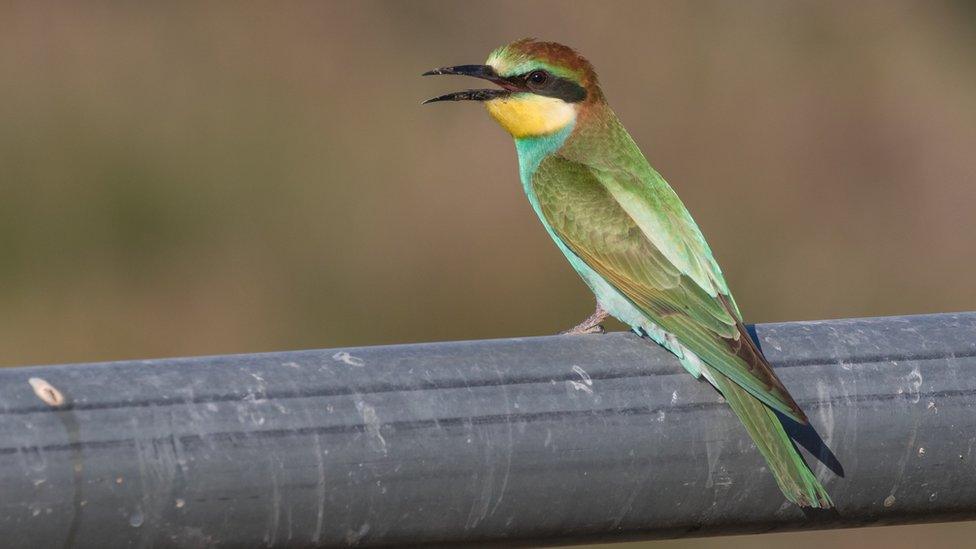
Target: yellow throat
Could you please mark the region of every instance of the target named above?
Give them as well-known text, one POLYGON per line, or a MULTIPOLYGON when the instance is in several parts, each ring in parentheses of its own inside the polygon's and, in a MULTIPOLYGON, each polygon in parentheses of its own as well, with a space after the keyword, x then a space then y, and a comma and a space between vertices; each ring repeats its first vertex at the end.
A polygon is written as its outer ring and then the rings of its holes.
POLYGON ((576 119, 576 106, 560 99, 532 94, 519 94, 512 96, 495 99, 485 102, 489 114, 509 133, 516 138, 531 137, 549 134, 559 130, 576 119))

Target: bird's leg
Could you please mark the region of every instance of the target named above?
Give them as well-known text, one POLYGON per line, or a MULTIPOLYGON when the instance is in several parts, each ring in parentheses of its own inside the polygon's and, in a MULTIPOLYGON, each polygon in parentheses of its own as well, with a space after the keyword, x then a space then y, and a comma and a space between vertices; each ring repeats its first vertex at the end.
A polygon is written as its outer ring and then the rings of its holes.
POLYGON ((599 302, 597 302, 595 311, 578 325, 568 330, 560 332, 561 335, 601 334, 605 332, 604 328, 600 323, 610 314, 603 309, 599 302))

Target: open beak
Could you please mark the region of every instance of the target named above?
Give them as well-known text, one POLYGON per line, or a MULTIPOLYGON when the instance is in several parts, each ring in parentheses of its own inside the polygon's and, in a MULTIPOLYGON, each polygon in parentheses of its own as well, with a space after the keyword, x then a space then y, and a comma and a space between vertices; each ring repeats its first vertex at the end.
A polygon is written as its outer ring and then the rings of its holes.
POLYGON ((519 89, 506 79, 499 76, 491 66, 485 65, 462 65, 435 69, 425 72, 422 76, 437 75, 459 75, 485 79, 502 87, 504 89, 475 89, 456 92, 443 95, 425 100, 423 104, 442 101, 462 101, 467 100, 484 101, 507 96, 519 89))

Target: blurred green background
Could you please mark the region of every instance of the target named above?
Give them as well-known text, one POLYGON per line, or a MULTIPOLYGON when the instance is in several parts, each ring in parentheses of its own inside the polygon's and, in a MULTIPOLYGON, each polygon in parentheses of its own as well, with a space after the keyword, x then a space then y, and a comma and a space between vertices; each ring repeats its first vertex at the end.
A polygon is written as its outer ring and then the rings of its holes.
MULTIPOLYGON (((525 35, 561 41, 577 47, 596 64, 609 99, 652 163, 672 182, 708 236, 748 321, 756 322, 976 309, 973 205, 976 201, 976 7, 970 2, 534 2, 146 3, 3 3, 0 16, 0 365, 17 365, 544 334, 569 327, 591 311, 593 299, 549 240, 522 195, 511 141, 476 104, 418 105, 421 99, 470 85, 459 79, 419 77, 434 66, 481 62, 493 47, 525 35)), ((976 531, 969 524, 662 543, 654 547, 859 546, 881 540, 889 547, 951 547, 976 531)))

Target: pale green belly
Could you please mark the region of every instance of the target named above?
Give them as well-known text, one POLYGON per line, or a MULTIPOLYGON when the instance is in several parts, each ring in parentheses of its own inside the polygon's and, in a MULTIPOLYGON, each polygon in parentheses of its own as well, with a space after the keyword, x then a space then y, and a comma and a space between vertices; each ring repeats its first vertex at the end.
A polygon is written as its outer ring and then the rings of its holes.
MULTIPOLYGON (((640 335, 645 335, 677 356, 685 368, 696 377, 701 377, 701 363, 697 356, 685 347, 671 334, 664 330, 651 320, 628 299, 564 245, 561 240, 550 231, 554 241, 573 267, 593 292, 599 304, 611 315, 629 326, 640 335)), ((543 223, 549 228, 544 218, 543 223)))

